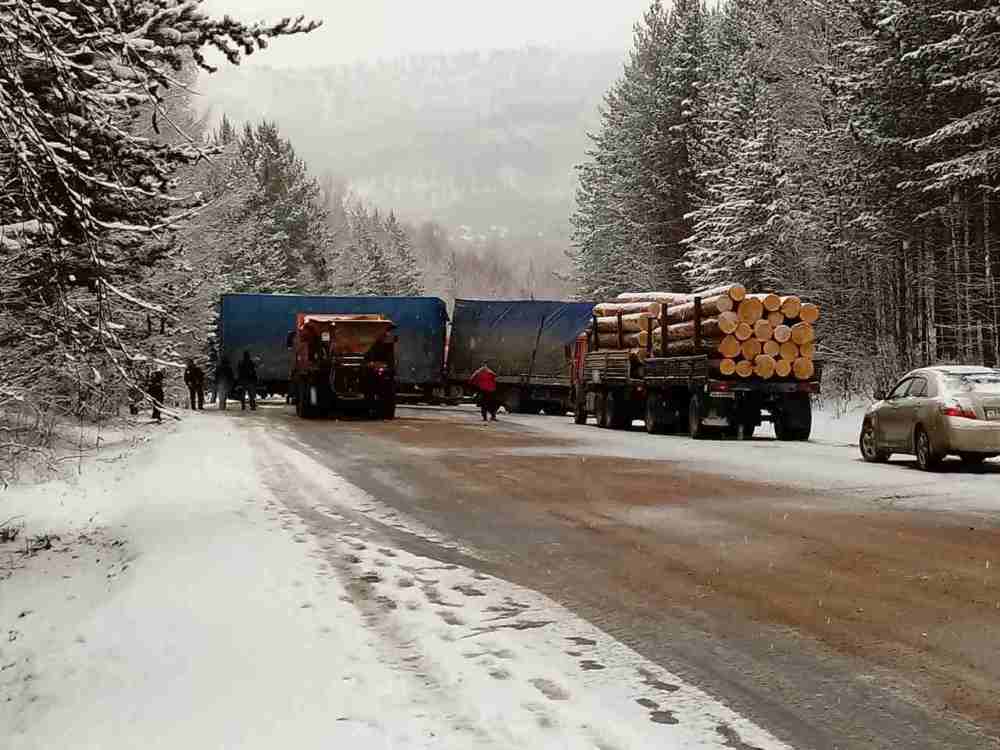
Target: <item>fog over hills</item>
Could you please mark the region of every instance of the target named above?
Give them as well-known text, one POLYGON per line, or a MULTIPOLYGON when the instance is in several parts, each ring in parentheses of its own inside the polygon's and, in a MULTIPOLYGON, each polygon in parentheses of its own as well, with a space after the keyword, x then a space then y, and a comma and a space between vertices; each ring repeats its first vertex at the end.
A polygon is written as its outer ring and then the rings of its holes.
POLYGON ((493 238, 506 238, 506 251, 551 261, 566 250, 575 184, 574 166, 582 161, 604 92, 621 71, 622 52, 561 52, 543 47, 513 50, 413 57, 383 62, 280 69, 257 66, 228 68, 199 82, 206 106, 216 118, 224 112, 234 120, 274 119, 316 175, 328 173, 347 179, 356 193, 412 222, 437 220, 455 237, 465 236, 487 247, 493 238))

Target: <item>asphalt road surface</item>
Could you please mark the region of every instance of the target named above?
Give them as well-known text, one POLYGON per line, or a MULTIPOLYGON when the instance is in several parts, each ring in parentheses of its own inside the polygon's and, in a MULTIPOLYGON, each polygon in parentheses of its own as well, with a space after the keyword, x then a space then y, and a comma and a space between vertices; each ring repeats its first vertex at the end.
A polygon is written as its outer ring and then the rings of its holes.
MULTIPOLYGON (((930 477, 904 459, 885 466, 863 465, 853 445, 709 441, 575 425, 567 417, 502 417, 485 426, 471 408, 401 408, 395 422, 298 420, 289 406, 265 405, 259 411, 218 416, 240 420, 264 453, 272 439, 306 453, 433 534, 413 533, 403 526, 365 519, 413 553, 464 564, 542 592, 648 658, 694 683, 795 747, 823 749, 1000 748, 1000 583, 995 574, 1000 561, 1000 463, 992 462, 972 473, 954 468, 930 477)), ((312 526, 337 523, 290 498, 288 505, 312 526)))

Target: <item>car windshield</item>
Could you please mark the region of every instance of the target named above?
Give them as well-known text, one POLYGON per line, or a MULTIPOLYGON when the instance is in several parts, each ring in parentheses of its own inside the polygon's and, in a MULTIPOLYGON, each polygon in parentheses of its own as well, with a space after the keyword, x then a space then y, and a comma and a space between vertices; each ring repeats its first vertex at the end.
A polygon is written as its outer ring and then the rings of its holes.
POLYGON ((1000 394, 1000 371, 988 372, 981 372, 955 373, 949 373, 943 376, 944 390, 948 393, 954 394, 961 393, 969 393, 1000 394))

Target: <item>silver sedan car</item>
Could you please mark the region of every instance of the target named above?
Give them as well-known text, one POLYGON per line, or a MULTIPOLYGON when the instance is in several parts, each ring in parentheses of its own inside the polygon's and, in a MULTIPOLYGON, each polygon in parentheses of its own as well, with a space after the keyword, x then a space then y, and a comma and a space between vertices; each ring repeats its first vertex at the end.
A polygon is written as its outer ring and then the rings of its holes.
POLYGON ((1000 370, 975 366, 938 366, 914 370, 903 377, 887 395, 877 394, 878 401, 865 413, 860 439, 860 449, 865 462, 886 462, 893 453, 914 454, 923 470, 934 470, 947 455, 958 455, 964 463, 975 465, 1000 454, 1000 370))

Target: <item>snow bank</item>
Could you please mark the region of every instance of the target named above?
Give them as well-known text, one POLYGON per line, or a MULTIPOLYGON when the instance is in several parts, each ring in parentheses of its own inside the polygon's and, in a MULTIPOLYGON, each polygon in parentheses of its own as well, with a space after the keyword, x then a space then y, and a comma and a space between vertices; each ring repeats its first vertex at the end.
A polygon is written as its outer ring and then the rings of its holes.
POLYGON ((20 489, 0 497, 0 510, 25 515, 27 535, 53 534, 52 547, 27 558, 4 549, 16 569, 0 568, 0 629, 9 634, 0 647, 0 723, 8 748, 342 747, 355 748, 661 748, 784 747, 775 738, 540 595, 465 568, 441 563, 386 546, 366 525, 346 520, 375 502, 333 473, 272 439, 269 450, 254 454, 250 435, 233 419, 215 414, 194 417, 124 461, 91 464, 80 481, 20 489), (302 481, 283 486, 268 465, 289 465, 302 481), (326 524, 308 522, 315 507, 326 513, 326 524))

